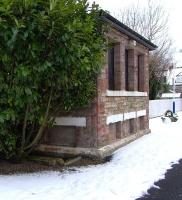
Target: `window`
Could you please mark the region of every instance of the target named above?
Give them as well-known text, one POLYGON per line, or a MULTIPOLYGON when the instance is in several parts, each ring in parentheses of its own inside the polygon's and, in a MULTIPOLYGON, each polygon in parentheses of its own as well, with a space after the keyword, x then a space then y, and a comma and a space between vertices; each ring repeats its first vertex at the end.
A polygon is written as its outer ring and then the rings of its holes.
POLYGON ((108 54, 108 84, 109 88, 108 88, 109 90, 113 90, 115 89, 115 85, 114 82, 115 84, 114 73, 114 47, 113 45, 110 49, 109 47, 108 54))
POLYGON ((125 50, 125 89, 127 92, 129 83, 128 81, 129 79, 128 74, 129 76, 128 69, 128 50, 125 50))
POLYGON ((124 68, 125 72, 125 90, 128 91, 135 91, 135 86, 136 88, 135 82, 136 78, 135 80, 135 71, 136 73, 135 66, 135 50, 133 49, 129 49, 125 50, 125 70, 124 68))
POLYGON ((144 56, 142 55, 138 55, 137 59, 138 61, 137 66, 138 70, 137 68, 138 74, 138 85, 137 90, 141 92, 145 91, 144 90, 144 83, 145 85, 144 78, 144 56))
POLYGON ((124 48, 122 44, 120 43, 115 43, 109 48, 108 53, 108 90, 112 91, 116 90, 117 91, 122 90, 120 91, 126 90, 124 91, 130 92, 135 91, 144 92, 146 88, 145 77, 145 68, 144 64, 145 64, 144 56, 145 55, 138 52, 134 49, 123 49, 124 48))
POLYGON ((120 43, 116 43, 112 45, 113 46, 109 48, 108 53, 108 89, 111 90, 121 90, 121 79, 122 81, 121 74, 121 45, 120 43))

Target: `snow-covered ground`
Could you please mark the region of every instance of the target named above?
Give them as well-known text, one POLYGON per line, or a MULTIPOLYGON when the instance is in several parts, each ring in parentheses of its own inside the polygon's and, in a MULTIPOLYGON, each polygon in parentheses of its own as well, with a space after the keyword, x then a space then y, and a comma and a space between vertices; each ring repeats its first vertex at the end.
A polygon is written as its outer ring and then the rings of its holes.
POLYGON ((154 182, 164 177, 166 170, 170 168, 172 164, 177 162, 182 156, 182 113, 179 113, 179 118, 178 122, 165 124, 158 118, 150 120, 150 127, 153 132, 137 140, 122 148, 115 153, 111 162, 101 165, 81 168, 77 168, 77 171, 60 173, 61 172, 49 172, 30 174, 4 176, 0 176, 0 200, 133 200, 146 192, 149 187, 153 186, 154 182))

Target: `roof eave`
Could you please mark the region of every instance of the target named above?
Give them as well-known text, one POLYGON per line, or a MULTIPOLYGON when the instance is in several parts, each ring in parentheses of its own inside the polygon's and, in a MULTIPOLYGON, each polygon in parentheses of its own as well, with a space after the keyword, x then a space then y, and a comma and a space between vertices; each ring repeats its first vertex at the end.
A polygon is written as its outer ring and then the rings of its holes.
POLYGON ((103 11, 101 15, 102 20, 108 23, 114 28, 122 33, 126 35, 130 38, 145 46, 146 47, 151 51, 155 50, 157 47, 157 46, 133 30, 109 14, 103 11))

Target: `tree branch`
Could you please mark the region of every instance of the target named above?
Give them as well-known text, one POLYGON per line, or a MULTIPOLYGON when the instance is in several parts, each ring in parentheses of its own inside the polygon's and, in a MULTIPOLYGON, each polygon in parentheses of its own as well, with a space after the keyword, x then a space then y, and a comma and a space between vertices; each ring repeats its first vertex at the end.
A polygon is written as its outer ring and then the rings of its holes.
POLYGON ((49 111, 51 106, 51 102, 53 93, 53 86, 50 91, 49 99, 48 100, 47 107, 44 117, 43 121, 40 127, 36 136, 32 142, 23 149, 25 150, 29 149, 35 146, 38 142, 42 136, 43 133, 45 128, 46 128, 47 124, 47 120, 49 115, 49 111))

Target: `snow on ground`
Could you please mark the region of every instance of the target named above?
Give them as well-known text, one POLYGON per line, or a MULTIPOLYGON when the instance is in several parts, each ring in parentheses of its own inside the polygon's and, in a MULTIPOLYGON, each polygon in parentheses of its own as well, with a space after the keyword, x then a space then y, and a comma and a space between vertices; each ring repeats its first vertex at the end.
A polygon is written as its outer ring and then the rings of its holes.
POLYGON ((112 200, 133 200, 146 192, 149 187, 153 186, 154 182, 164 177, 166 170, 170 168, 172 164, 177 162, 182 156, 182 112, 180 112, 178 122, 165 124, 158 118, 150 120, 150 126, 152 133, 142 137, 117 151, 114 155, 112 161, 102 165, 78 168, 76 172, 67 171, 63 173, 57 172, 49 172, 18 175, 0 176, 0 200, 112 200))

